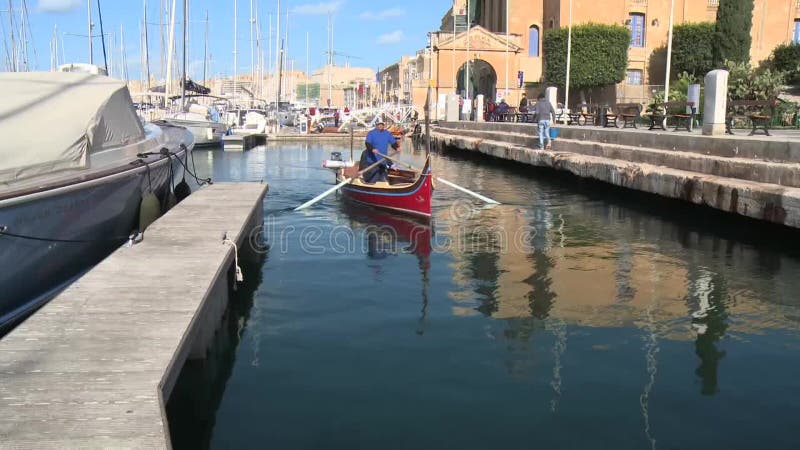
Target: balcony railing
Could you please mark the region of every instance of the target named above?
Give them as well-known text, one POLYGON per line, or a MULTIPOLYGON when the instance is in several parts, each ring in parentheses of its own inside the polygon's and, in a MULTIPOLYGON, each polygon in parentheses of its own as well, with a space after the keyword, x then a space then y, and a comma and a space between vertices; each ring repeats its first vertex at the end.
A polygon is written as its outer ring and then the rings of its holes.
POLYGON ((711 8, 715 8, 719 6, 719 0, 708 0, 708 7, 711 8))

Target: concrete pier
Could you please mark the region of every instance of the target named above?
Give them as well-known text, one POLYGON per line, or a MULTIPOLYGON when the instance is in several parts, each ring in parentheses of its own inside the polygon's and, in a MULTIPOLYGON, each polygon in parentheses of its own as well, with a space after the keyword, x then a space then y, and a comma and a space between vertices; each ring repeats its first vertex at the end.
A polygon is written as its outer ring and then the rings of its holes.
POLYGON ((595 179, 619 186, 683 200, 745 216, 800 229, 800 133, 767 136, 704 136, 698 133, 611 129, 587 126, 559 126, 559 139, 554 140, 552 151, 537 150, 538 138, 536 127, 530 124, 502 123, 455 123, 441 123, 431 134, 435 145, 474 151, 527 164, 568 171, 582 177, 595 179))
POLYGON ((240 258, 252 232, 263 220, 262 203, 268 185, 256 183, 218 183, 195 192, 149 227, 141 244, 118 249, 0 341, 0 448, 170 448, 165 406, 183 364, 190 355, 202 357, 227 304, 227 287, 232 281, 233 247, 223 243, 223 234, 238 244, 240 258))

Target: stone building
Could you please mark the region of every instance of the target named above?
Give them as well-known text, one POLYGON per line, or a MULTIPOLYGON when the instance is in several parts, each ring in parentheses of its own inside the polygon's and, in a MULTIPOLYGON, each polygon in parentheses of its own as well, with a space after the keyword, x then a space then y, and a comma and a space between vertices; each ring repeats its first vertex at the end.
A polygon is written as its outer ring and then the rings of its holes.
MULTIPOLYGON (((456 0, 453 7, 442 18, 440 29, 430 33, 430 47, 417 53, 417 59, 433 58, 429 65, 418 64, 422 70, 416 76, 430 78, 436 98, 454 91, 472 97, 479 93, 491 98, 504 97, 512 104, 517 102, 522 92, 543 81, 542 36, 550 29, 568 26, 570 19, 569 6, 572 2, 572 24, 601 23, 628 26, 632 31, 627 78, 611 91, 611 97, 633 101, 644 101, 650 96, 650 88, 664 84, 664 53, 655 51, 667 44, 670 12, 670 0, 476 0, 456 0)), ((752 29, 751 62, 755 64, 767 58, 777 45, 793 41, 800 42, 800 0, 755 0, 752 29)), ((715 20, 719 0, 674 0, 674 24, 715 20)), ((408 96, 404 91, 403 70, 400 70, 399 98, 406 99, 419 107, 424 103, 424 95, 416 95, 414 85, 421 91, 427 90, 427 81, 408 84, 408 96)), ((404 57, 397 65, 402 69, 414 57, 404 57)))

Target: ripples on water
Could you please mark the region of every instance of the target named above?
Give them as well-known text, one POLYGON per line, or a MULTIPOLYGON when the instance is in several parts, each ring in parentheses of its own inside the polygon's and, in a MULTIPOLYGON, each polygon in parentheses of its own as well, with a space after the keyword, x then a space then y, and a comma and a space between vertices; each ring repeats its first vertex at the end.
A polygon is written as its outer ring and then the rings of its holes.
MULTIPOLYGON (((433 158, 436 173, 504 203, 489 209, 442 185, 434 194, 434 221, 431 227, 365 208, 345 205, 333 195, 307 212, 295 213, 290 209, 331 186, 333 175, 319 166, 335 146, 284 144, 258 148, 246 153, 196 152, 198 170, 220 180, 269 181, 264 214, 270 253, 246 267, 247 281, 239 290, 207 361, 187 363, 169 406, 171 430, 175 448, 546 448, 675 449, 700 448, 796 448, 795 429, 800 422, 800 289, 797 235, 689 207, 531 168, 444 154, 433 158)), ((405 147, 404 158, 421 166, 424 156, 405 147)))

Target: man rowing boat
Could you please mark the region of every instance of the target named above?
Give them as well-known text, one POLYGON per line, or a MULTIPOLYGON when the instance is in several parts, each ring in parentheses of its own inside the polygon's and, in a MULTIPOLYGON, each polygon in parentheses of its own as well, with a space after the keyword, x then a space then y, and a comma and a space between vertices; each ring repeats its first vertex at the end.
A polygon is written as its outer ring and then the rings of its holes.
MULTIPOLYGON (((399 152, 399 144, 393 135, 385 127, 384 120, 379 118, 374 129, 369 132, 366 136, 365 141, 366 150, 362 153, 359 165, 359 170, 362 170, 372 164, 379 161, 383 156, 388 155, 388 149, 390 146, 395 150, 399 152)), ((363 178, 366 182, 371 183, 378 181, 386 181, 387 165, 391 164, 388 159, 373 169, 363 174, 363 178)))

